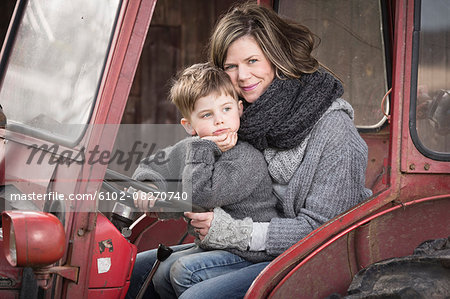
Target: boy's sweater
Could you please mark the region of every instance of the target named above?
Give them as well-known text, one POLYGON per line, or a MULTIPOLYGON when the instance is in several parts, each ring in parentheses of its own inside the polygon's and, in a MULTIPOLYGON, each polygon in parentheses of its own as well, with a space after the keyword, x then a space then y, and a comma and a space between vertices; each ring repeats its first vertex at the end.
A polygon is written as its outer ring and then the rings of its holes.
MULTIPOLYGON (((214 142, 195 137, 191 137, 183 140, 174 145, 164 149, 154 155, 143 160, 135 171, 133 178, 143 181, 150 181, 157 185, 159 190, 177 192, 187 192, 192 195, 192 203, 206 209, 211 210, 216 207, 220 207, 228 213, 235 219, 242 219, 249 217, 258 222, 268 222, 273 218, 278 216, 276 208, 277 200, 272 191, 272 181, 269 175, 266 162, 262 153, 246 142, 240 141, 231 149, 222 153, 214 142), (154 163, 156 154, 165 159, 158 159, 164 163, 154 163)), ((236 253, 245 258, 246 251, 236 253)))

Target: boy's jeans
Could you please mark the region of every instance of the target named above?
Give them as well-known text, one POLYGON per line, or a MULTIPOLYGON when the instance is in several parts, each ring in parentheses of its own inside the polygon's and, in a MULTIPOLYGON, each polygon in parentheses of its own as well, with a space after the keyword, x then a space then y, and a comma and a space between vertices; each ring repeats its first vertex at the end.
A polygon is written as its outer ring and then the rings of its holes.
MULTIPOLYGON (((223 293, 217 292, 223 285, 218 285, 210 278, 215 278, 218 284, 224 283, 230 293, 234 288, 230 283, 231 281, 224 276, 226 281, 222 282, 218 276, 230 273, 231 277, 233 277, 237 292, 243 296, 253 280, 268 263, 253 264, 240 257, 226 251, 220 250, 205 251, 194 244, 186 244, 172 247, 174 251, 168 259, 161 263, 151 283, 148 287, 144 297, 147 298, 158 298, 157 293, 162 298, 175 298, 181 295, 185 290, 198 283, 205 281, 189 292, 182 297, 190 297, 189 293, 198 298, 200 290, 206 297, 210 294, 215 294, 215 298, 223 293), (240 278, 238 273, 243 274, 240 278), (243 284, 244 280, 249 282, 243 284)), ((156 250, 151 250, 137 254, 136 260, 131 279, 130 287, 126 298, 135 298, 143 282, 150 272, 153 265, 156 260, 156 250)))

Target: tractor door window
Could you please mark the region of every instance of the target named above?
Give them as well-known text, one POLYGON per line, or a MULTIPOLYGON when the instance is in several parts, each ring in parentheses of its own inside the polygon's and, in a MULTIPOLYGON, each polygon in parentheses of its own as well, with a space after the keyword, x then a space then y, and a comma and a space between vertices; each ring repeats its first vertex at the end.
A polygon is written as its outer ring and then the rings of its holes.
POLYGON ((80 137, 84 129, 82 125, 88 123, 91 116, 109 49, 114 26, 121 0, 76 0, 34 0, 27 1, 23 11, 22 19, 18 27, 13 26, 9 39, 9 58, 4 55, 1 62, 1 74, 3 80, 0 92, 0 101, 7 116, 10 129, 62 143, 73 143, 80 137))
MULTIPOLYGON (((415 112, 416 125, 411 133, 414 142, 420 151, 426 156, 439 160, 450 161, 450 17, 450 2, 446 0, 421 0, 416 2, 415 9, 421 9, 420 14, 420 20, 416 20, 416 26, 414 36, 415 46, 413 54, 418 62, 413 67, 413 73, 417 70, 417 83, 413 82, 413 87, 411 99, 413 112, 415 112)), ((415 14, 418 19, 419 14, 415 14)))
POLYGON ((329 68, 343 81, 345 92, 343 97, 352 104, 355 111, 355 123, 358 128, 371 129, 379 128, 384 122, 385 118, 380 107, 382 99, 387 90, 388 82, 386 68, 385 43, 383 36, 382 8, 379 1, 354 0, 348 1, 339 1, 319 0, 313 1, 279 0, 278 13, 307 26, 315 34, 322 40, 317 50, 313 53, 319 61, 329 68))

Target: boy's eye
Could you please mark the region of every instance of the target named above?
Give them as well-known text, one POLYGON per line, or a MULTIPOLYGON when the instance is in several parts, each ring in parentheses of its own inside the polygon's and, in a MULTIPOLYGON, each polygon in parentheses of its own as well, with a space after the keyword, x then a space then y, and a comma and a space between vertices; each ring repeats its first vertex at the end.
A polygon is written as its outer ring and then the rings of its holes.
POLYGON ((226 112, 231 110, 233 108, 229 107, 224 107, 223 111, 224 110, 226 112))
POLYGON ((202 115, 201 114, 201 118, 207 118, 211 116, 211 113, 206 113, 202 115))
POLYGON ((257 59, 250 59, 249 62, 251 64, 255 63, 256 61, 257 63, 257 59))

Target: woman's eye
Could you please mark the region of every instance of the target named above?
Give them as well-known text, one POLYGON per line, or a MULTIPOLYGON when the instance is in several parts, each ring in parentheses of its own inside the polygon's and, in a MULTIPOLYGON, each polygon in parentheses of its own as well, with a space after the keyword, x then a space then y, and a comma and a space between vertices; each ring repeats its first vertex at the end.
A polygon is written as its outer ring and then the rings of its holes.
POLYGON ((257 59, 250 59, 249 62, 251 64, 255 63, 256 61, 257 63, 257 59))
POLYGON ((236 67, 235 65, 226 65, 224 68, 225 71, 228 71, 236 67))

